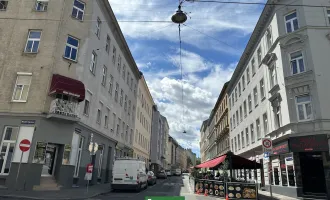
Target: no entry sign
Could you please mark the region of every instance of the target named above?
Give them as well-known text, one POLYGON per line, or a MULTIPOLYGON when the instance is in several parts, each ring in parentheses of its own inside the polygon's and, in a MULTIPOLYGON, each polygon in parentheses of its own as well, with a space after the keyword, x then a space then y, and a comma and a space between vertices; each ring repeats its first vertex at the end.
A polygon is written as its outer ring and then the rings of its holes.
POLYGON ((24 139, 20 142, 19 147, 22 152, 25 152, 29 150, 31 145, 31 142, 29 140, 25 139, 24 139))

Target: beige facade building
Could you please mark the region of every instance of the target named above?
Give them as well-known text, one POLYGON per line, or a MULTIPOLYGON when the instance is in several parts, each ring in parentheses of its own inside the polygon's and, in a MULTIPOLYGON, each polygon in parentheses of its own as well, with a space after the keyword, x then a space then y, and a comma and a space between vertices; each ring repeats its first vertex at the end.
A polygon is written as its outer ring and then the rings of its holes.
POLYGON ((134 152, 133 155, 135 158, 139 158, 145 161, 147 166, 149 167, 150 159, 150 148, 151 134, 152 112, 152 107, 154 106, 154 102, 147 85, 143 75, 141 74, 141 78, 138 85, 138 89, 137 108, 135 126, 135 139, 133 145, 134 152))

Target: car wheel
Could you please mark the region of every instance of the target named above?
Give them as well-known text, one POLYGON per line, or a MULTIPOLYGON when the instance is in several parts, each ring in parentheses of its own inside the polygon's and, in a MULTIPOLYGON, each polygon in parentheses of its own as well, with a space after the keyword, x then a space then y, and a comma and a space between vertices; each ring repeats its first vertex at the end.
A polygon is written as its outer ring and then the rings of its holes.
POLYGON ((140 192, 141 190, 141 184, 139 184, 136 189, 136 192, 140 192))

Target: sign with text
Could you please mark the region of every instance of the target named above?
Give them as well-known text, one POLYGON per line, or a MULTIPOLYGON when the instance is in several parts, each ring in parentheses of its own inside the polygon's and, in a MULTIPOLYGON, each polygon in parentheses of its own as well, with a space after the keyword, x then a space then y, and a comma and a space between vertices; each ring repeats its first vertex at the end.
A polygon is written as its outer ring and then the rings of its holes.
POLYGON ((289 146, 288 141, 284 141, 286 142, 282 142, 278 144, 274 145, 273 146, 272 150, 274 155, 279 154, 288 153, 289 151, 289 146))
POLYGON ((290 138, 289 145, 290 143, 290 148, 292 152, 304 152, 313 151, 311 152, 320 151, 327 151, 329 150, 328 141, 327 135, 309 135, 311 136, 294 137, 290 138))
POLYGON ((145 200, 185 200, 185 197, 181 196, 175 196, 171 197, 167 196, 161 197, 163 196, 155 196, 153 197, 145 197, 145 200))
POLYGON ((263 152, 267 152, 271 153, 272 151, 272 140, 269 138, 262 138, 262 144, 263 152))

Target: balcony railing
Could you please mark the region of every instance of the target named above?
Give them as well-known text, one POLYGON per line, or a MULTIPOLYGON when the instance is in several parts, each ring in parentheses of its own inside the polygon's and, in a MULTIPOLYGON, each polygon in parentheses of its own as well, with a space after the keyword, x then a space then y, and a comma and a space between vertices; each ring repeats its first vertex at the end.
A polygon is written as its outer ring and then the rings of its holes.
POLYGON ((50 110, 50 114, 55 114, 64 116, 69 117, 78 118, 79 109, 78 102, 76 102, 60 99, 54 99, 51 103, 50 110))

